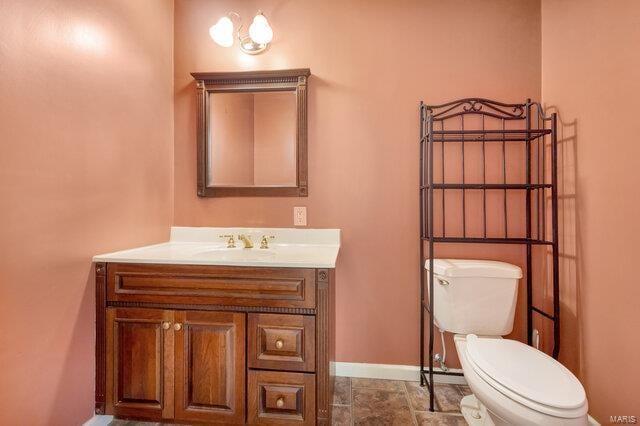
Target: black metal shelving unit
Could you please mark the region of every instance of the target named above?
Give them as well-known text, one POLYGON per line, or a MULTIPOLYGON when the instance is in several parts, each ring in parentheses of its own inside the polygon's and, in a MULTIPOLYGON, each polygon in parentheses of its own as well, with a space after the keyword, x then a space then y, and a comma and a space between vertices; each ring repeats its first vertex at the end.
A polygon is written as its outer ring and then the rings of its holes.
POLYGON ((558 221, 557 158, 557 118, 555 112, 547 117, 541 105, 528 99, 523 104, 510 104, 479 98, 466 98, 438 105, 420 104, 420 346, 420 380, 422 386, 428 386, 430 395, 430 410, 434 411, 433 375, 462 375, 454 372, 434 370, 434 303, 433 291, 434 281, 433 262, 436 243, 517 244, 526 246, 527 322, 528 343, 532 345, 533 317, 536 313, 553 322, 553 357, 557 358, 560 349, 558 221), (547 246, 551 253, 552 314, 533 304, 533 247, 537 245, 547 246), (524 222, 520 234, 508 228, 514 217, 508 211, 524 212, 524 217, 515 218, 524 222), (489 203, 491 213, 502 210, 501 229, 496 231, 495 220, 488 227, 487 208, 489 203), (453 231, 447 231, 447 219, 457 216, 446 213, 448 201, 459 214, 453 231), (525 208, 515 209, 510 194, 519 191, 523 194, 525 208), (428 368, 425 368, 425 312, 428 316, 428 368), (481 213, 480 226, 473 229, 468 219, 477 217, 481 213), (444 169, 453 165, 458 169, 454 180, 444 169), (520 172, 519 181, 515 182, 511 172, 515 169, 520 172), (471 165, 476 167, 475 177, 469 178, 471 165), (451 203, 452 195, 461 197, 456 203, 451 203), (425 273, 425 259, 429 259, 429 271, 425 273), (487 194, 493 194, 492 200, 488 202, 487 194), (550 211, 551 225, 546 220, 550 211), (496 192, 501 199, 496 204, 496 192))

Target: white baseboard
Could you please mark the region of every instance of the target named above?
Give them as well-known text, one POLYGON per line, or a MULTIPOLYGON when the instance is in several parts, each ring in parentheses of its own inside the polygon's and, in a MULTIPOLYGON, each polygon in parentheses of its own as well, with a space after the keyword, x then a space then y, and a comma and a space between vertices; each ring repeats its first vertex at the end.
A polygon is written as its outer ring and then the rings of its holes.
POLYGON ((93 417, 86 421, 83 425, 84 426, 107 426, 114 420, 114 416, 110 415, 94 415, 93 417))
MULTIPOLYGON (((366 378, 396 380, 411 381, 419 381, 419 366, 380 364, 337 362, 335 364, 335 372, 336 376, 349 377, 366 378)), ((467 384, 463 376, 455 376, 434 374, 434 383, 467 384)), ((462 369, 449 369, 450 372, 462 373, 462 369)))

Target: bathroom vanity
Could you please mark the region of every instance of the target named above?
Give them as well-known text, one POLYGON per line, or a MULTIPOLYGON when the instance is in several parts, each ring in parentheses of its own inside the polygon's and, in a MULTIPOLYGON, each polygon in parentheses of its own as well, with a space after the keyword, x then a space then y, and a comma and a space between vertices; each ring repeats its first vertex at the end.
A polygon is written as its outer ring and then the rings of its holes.
POLYGON ((94 257, 96 278, 96 413, 144 420, 236 424, 330 424, 333 387, 335 266, 340 243, 340 230, 189 228, 173 227, 170 242, 94 257), (254 244, 254 248, 244 248, 244 243, 228 240, 239 235, 247 236, 254 244))

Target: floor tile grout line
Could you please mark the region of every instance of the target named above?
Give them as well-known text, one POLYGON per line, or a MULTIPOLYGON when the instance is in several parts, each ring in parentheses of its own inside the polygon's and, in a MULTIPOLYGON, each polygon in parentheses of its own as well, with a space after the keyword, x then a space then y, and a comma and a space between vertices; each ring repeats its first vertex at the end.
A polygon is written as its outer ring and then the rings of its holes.
POLYGON ((415 413, 409 393, 406 384, 406 382, 402 382, 402 386, 404 391, 405 398, 408 404, 412 421, 415 426, 418 426, 417 419, 415 413))
POLYGON ((353 407, 353 393, 352 395, 353 389, 353 378, 349 377, 349 381, 348 385, 349 391, 348 400, 349 404, 350 426, 354 426, 355 425, 355 421, 353 413, 354 412, 353 407))
POLYGON ((441 416, 448 417, 460 417, 464 415, 460 412, 450 412, 436 411, 432 412, 427 410, 415 410, 416 413, 423 413, 441 416))
POLYGON ((469 385, 456 385, 456 387, 458 391, 462 396, 463 397, 467 396, 468 395, 464 393, 462 389, 463 386, 469 387, 467 386, 469 385))

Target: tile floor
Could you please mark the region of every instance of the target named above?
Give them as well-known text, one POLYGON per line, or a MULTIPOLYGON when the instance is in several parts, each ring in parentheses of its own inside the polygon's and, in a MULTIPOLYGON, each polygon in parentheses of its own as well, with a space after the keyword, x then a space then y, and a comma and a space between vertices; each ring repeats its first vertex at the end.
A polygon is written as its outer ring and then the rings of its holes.
MULTIPOLYGON (((429 395, 427 389, 422 387, 416 382, 341 377, 337 377, 333 405, 333 425, 340 426, 362 425, 381 426, 428 425, 444 425, 465 426, 466 422, 460 413, 460 401, 462 397, 470 393, 469 388, 461 385, 435 384, 435 395, 438 411, 433 413, 428 411, 429 403, 429 395)), ((120 420, 113 420, 109 426, 145 426, 158 425, 155 423, 139 422, 120 420)))
POLYGON ((435 396, 438 412, 429 412, 429 395, 427 389, 420 387, 419 383, 415 382, 337 377, 333 404, 333 425, 460 425, 467 425, 460 413, 460 399, 471 392, 467 386, 440 384, 435 384, 435 396))

